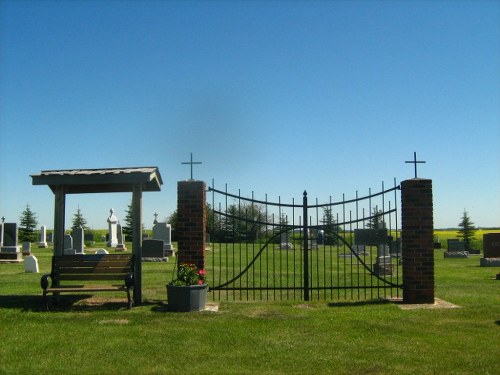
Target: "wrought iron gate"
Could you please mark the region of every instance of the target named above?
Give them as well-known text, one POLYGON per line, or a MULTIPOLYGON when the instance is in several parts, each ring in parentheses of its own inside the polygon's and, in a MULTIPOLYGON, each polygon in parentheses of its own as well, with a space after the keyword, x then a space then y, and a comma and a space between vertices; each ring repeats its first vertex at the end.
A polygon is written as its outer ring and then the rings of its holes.
POLYGON ((394 180, 394 186, 386 190, 383 183, 380 192, 365 195, 346 200, 344 195, 338 202, 318 203, 317 199, 310 205, 306 191, 301 202, 283 203, 279 197, 277 202, 270 202, 266 196, 264 200, 256 200, 252 191, 251 197, 243 197, 240 191, 233 195, 226 190, 218 190, 213 185, 209 188, 208 201, 208 245, 206 258, 210 289, 213 299, 250 300, 274 300, 278 299, 311 300, 315 299, 352 301, 400 297, 402 276, 400 271, 401 247, 397 207, 399 187, 394 180))

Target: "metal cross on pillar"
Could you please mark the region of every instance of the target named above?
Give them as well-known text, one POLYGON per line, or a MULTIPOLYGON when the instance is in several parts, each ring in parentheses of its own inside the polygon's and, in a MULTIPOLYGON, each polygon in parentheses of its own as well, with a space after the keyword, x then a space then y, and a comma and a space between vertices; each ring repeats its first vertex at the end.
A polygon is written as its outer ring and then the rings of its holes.
POLYGON ((414 170, 415 180, 417 177, 417 164, 422 163, 426 163, 426 161, 417 161, 416 151, 415 153, 414 151, 414 157, 413 161, 405 161, 405 163, 409 163, 414 164, 414 170))
POLYGON ((193 164, 202 164, 202 162, 193 162, 193 157, 191 152, 190 154, 190 161, 188 162, 183 162, 180 164, 190 164, 190 180, 193 180, 193 164))

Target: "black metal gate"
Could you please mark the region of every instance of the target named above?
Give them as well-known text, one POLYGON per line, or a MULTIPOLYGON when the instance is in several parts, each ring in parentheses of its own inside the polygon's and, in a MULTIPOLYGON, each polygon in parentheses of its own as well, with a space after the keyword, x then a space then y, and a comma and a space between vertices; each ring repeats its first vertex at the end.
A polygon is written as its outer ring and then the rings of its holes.
POLYGON ((270 202, 266 194, 265 200, 256 200, 252 191, 251 197, 228 193, 226 184, 225 190, 215 189, 213 181, 208 193, 208 233, 206 261, 212 298, 216 300, 265 300, 290 299, 307 301, 315 299, 353 301, 392 298, 400 297, 402 276, 400 271, 401 255, 401 246, 397 207, 399 187, 394 180, 394 186, 386 190, 383 183, 380 192, 360 196, 347 200, 343 195, 341 200, 333 202, 331 196, 328 203, 310 203, 305 191, 300 203, 292 199, 292 203, 270 202))

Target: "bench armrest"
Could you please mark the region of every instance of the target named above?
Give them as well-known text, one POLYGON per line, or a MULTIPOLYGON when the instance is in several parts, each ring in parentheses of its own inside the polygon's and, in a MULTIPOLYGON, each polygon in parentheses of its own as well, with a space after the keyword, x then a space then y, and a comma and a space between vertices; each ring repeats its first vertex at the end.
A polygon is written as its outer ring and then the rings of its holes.
POLYGON ((135 283, 133 273, 128 273, 125 277, 125 286, 129 289, 133 287, 135 283))
POLYGON ((45 290, 49 287, 49 282, 48 280, 51 276, 51 274, 45 274, 41 277, 40 284, 42 289, 45 290))

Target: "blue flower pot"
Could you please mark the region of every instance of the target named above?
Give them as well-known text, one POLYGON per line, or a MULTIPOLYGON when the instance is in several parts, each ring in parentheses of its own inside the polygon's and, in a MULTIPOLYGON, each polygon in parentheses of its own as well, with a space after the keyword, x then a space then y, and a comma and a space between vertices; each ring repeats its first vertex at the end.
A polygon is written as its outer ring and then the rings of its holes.
POLYGON ((167 292, 168 307, 170 311, 181 312, 201 311, 205 309, 207 289, 207 284, 187 286, 175 286, 166 284, 167 292))

